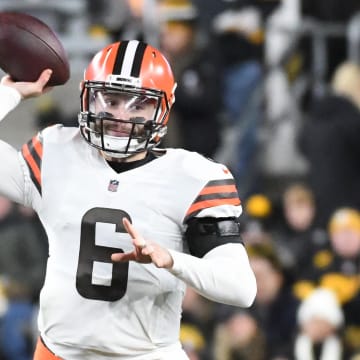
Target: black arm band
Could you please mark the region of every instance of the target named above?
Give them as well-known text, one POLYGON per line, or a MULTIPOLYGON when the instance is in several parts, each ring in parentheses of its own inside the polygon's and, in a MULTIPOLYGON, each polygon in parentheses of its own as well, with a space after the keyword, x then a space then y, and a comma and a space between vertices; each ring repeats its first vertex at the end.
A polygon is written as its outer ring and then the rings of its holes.
POLYGON ((229 243, 239 243, 243 244, 240 234, 240 226, 238 218, 199 218, 193 217, 187 223, 187 229, 185 233, 185 238, 188 244, 190 254, 200 258, 215 247, 229 243))

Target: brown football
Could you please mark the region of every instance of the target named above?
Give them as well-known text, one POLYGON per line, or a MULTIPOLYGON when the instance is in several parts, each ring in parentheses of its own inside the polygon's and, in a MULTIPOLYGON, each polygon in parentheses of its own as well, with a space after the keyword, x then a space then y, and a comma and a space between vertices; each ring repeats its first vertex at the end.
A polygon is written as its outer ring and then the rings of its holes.
POLYGON ((61 42, 53 30, 46 24, 40 20, 28 14, 17 12, 0 12, 0 67, 3 71, 11 76, 15 81, 35 81, 44 69, 49 68, 53 70, 52 76, 49 81, 48 85, 53 86, 61 85, 67 82, 70 76, 70 68, 67 55, 61 42))

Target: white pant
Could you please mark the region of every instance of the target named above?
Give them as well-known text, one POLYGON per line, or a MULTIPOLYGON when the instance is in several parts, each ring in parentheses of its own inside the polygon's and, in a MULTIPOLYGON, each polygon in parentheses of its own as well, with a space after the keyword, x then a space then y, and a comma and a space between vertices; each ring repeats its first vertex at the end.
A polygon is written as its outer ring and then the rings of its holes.
POLYGON ((139 355, 120 355, 117 357, 113 355, 109 356, 109 354, 101 354, 101 352, 95 351, 91 351, 84 349, 76 349, 72 347, 58 345, 53 344, 44 335, 43 338, 44 342, 49 349, 55 354, 64 360, 135 360, 190 360, 182 348, 180 342, 178 342, 168 346, 154 350, 145 354, 139 355))

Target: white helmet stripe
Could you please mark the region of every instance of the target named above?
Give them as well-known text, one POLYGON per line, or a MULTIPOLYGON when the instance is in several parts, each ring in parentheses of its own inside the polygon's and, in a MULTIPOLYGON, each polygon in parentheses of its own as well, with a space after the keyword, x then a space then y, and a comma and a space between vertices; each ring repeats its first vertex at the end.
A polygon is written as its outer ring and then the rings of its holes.
POLYGON ((122 67, 120 75, 128 77, 131 75, 131 71, 133 66, 136 51, 139 44, 139 41, 135 40, 129 42, 127 47, 126 50, 122 67))
POLYGON ((129 41, 124 41, 120 44, 116 58, 113 70, 113 74, 119 75, 126 78, 132 77, 137 78, 141 75, 140 74, 143 58, 148 44, 146 44, 137 40, 133 40, 129 41))

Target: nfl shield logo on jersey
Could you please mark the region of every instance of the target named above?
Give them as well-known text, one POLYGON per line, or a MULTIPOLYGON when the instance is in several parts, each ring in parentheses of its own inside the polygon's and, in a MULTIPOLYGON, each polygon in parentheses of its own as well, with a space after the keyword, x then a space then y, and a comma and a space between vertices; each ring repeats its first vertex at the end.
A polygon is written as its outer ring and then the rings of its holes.
POLYGON ((108 187, 108 191, 115 192, 116 192, 118 188, 119 182, 118 180, 110 180, 108 187))

